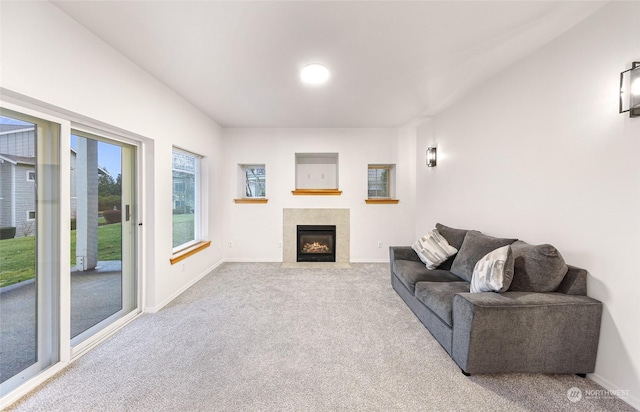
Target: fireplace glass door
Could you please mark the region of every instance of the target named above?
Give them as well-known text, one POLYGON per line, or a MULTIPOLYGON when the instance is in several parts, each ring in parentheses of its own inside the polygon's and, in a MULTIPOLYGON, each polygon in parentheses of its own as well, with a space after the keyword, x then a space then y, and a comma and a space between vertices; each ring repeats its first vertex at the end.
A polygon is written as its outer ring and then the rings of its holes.
POLYGON ((297 225, 297 262, 335 262, 336 225, 297 225))

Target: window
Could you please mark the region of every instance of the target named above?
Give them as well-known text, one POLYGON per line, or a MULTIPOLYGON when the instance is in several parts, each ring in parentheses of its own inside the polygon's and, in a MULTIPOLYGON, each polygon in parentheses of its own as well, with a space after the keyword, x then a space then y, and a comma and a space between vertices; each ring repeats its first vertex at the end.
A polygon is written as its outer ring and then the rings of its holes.
MULTIPOLYGON (((0 226, 12 226, 15 230, 11 239, 6 239, 0 251, 0 286, 16 285, 20 293, 11 295, 2 293, 0 332, 2 339, 0 370, 0 400, 59 361, 60 353, 61 299, 60 269, 62 265, 61 200, 60 136, 62 127, 56 118, 29 110, 30 114, 16 112, 0 106, 0 124, 3 130, 9 130, 0 137, 6 143, 10 138, 21 144, 4 145, 5 154, 24 159, 33 164, 33 170, 18 173, 8 170, 9 162, 0 165, 0 175, 5 193, 0 209, 0 226), (20 286, 21 282, 34 279, 35 288, 20 286), (28 183, 32 171, 35 184, 37 170, 38 185, 28 183), (27 128, 28 132, 10 132, 27 128)), ((14 164, 11 168, 23 167, 14 164)))
POLYGON ((241 172, 243 183, 243 189, 242 198, 266 198, 266 172, 265 165, 241 165, 241 172))
POLYGON ((173 251, 176 252, 198 243, 200 239, 200 165, 201 156, 174 148, 172 156, 173 206, 173 222, 172 239, 173 251))
POLYGON ((35 171, 27 171, 27 181, 30 182, 35 182, 36 178, 35 173, 35 171))
POLYGON ((394 186, 395 165, 368 165, 368 198, 392 198, 394 195, 394 186))

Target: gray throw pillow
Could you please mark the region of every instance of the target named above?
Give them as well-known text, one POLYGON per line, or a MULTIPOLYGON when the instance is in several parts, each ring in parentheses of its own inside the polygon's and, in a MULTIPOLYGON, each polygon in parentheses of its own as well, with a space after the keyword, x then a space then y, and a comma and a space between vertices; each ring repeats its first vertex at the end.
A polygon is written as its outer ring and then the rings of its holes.
MULTIPOLYGON (((445 238, 450 245, 459 250, 463 242, 468 230, 465 230, 448 227, 437 222, 436 228, 441 235, 445 238)), ((438 266, 438 269, 449 270, 450 269, 455 258, 455 255, 454 255, 438 266)))
POLYGON ((509 291, 546 292, 555 291, 563 280, 568 270, 568 268, 561 254, 556 248, 549 244, 535 245, 531 245, 521 241, 517 241, 511 246, 514 257, 514 273, 512 282, 509 291))
POLYGON ((468 230, 457 229, 453 228, 437 223, 436 226, 438 233, 444 237, 450 245, 459 250, 463 243, 466 233, 467 235, 468 230))
POLYGON ((497 238, 485 235, 477 231, 472 230, 467 232, 463 242, 454 260, 450 271, 454 274, 463 279, 470 282, 472 278, 473 271, 476 263, 488 253, 498 248, 510 245, 518 239, 497 238))

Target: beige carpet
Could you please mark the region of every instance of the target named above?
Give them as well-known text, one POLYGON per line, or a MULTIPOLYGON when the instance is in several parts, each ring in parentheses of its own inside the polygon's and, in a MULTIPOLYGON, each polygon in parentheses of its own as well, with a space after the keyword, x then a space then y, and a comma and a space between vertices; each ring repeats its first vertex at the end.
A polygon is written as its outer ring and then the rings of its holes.
POLYGON ((280 264, 234 263, 222 265, 158 313, 142 316, 13 407, 20 411, 351 411, 359 410, 377 411, 548 411, 552 410, 605 411, 634 410, 616 397, 588 396, 587 390, 603 390, 592 381, 571 375, 530 375, 526 374, 465 376, 390 287, 388 264, 353 264, 350 269, 282 268, 280 264), (566 394, 574 386, 584 394, 581 400, 572 403, 566 394))

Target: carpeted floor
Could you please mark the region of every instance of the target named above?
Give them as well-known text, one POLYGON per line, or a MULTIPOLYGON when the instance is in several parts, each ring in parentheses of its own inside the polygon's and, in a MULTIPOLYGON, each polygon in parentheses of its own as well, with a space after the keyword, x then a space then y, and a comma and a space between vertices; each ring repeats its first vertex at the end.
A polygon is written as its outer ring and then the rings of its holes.
POLYGON ((351 269, 283 269, 280 264, 228 263, 222 265, 157 314, 143 315, 14 406, 17 411, 308 411, 355 411, 461 411, 548 411, 552 410, 609 411, 634 410, 619 399, 604 396, 586 396, 588 389, 603 389, 592 381, 571 375, 530 375, 526 374, 465 376, 390 287, 388 264, 353 264, 351 269), (580 388, 585 396, 574 404, 566 394, 572 387, 580 388))

